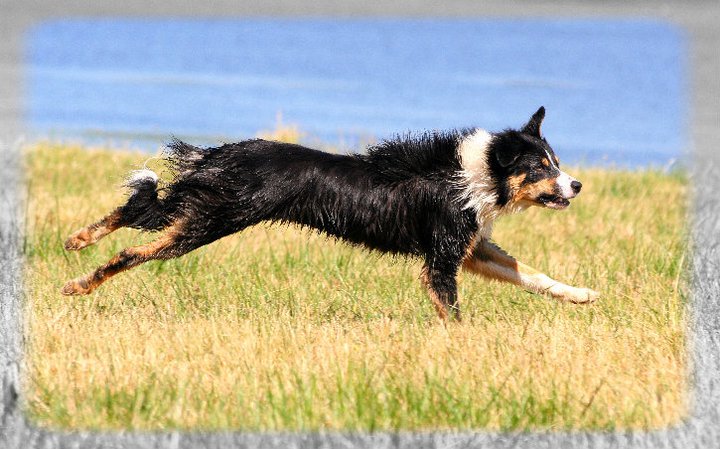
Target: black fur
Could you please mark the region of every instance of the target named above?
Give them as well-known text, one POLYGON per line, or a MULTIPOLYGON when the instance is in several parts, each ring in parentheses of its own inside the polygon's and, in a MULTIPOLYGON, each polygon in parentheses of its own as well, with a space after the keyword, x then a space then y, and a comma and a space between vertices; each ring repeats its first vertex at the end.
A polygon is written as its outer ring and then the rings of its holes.
POLYGON ((296 223, 354 243, 385 252, 424 257, 432 260, 437 253, 459 260, 477 229, 474 212, 463 209, 459 198, 459 187, 453 181, 461 168, 456 146, 463 133, 454 131, 402 137, 376 145, 364 155, 340 155, 327 153, 292 144, 255 139, 213 148, 199 149, 178 141, 170 144, 169 159, 177 171, 175 180, 158 195, 152 180, 133 186, 136 190, 122 209, 129 219, 126 226, 153 231, 180 220, 184 231, 195 236, 198 241, 209 242, 264 221, 296 223))
MULTIPOLYGON (((473 129, 400 136, 371 147, 364 155, 343 155, 327 153, 292 144, 255 139, 213 148, 201 149, 176 140, 169 145, 167 158, 175 173, 174 181, 160 190, 154 177, 137 177, 127 185, 134 190, 125 204, 99 222, 77 232, 66 243, 67 249, 80 249, 122 226, 151 231, 172 228, 169 237, 147 246, 125 250, 89 277, 68 284, 63 291, 67 294, 87 293, 110 276, 147 260, 177 257, 220 238, 264 221, 299 224, 352 243, 384 252, 418 257, 424 260, 423 278, 436 304, 457 313, 456 275, 476 238, 490 238, 479 235, 478 211, 467 207, 467 194, 460 145, 473 129)), ((542 107, 521 131, 509 130, 494 134, 483 151, 493 184, 489 192, 496 194, 496 208, 501 209, 512 200, 518 189, 508 181, 522 174, 524 185, 559 173, 556 164, 547 164, 547 158, 555 155, 539 133, 544 111, 542 107)), ((531 198, 540 204, 544 200, 531 198)))
POLYGON ((131 185, 136 190, 121 209, 122 225, 155 232, 172 223, 180 223, 180 238, 172 253, 179 255, 263 221, 300 224, 352 243, 384 252, 422 257, 426 262, 429 284, 452 307, 456 302, 455 276, 478 227, 474 211, 463 208, 456 174, 462 169, 457 151, 458 143, 467 131, 454 131, 408 135, 380 143, 363 155, 337 155, 314 150, 297 145, 256 139, 201 150, 176 140, 170 145, 169 160, 176 170, 176 179, 158 194, 154 181, 148 179, 131 185))

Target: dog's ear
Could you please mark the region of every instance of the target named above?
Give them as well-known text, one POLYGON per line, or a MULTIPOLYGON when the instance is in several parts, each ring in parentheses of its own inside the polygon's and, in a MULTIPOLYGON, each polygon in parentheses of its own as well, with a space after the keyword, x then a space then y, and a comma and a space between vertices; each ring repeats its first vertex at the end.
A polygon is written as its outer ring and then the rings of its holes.
POLYGON ((529 121, 521 130, 521 132, 540 138, 541 136, 541 128, 542 122, 545 116, 545 109, 542 105, 533 115, 529 121))
POLYGON ((509 142, 509 144, 502 147, 501 151, 496 151, 496 157, 501 167, 505 168, 511 165, 520 157, 521 151, 521 145, 517 142, 509 142))

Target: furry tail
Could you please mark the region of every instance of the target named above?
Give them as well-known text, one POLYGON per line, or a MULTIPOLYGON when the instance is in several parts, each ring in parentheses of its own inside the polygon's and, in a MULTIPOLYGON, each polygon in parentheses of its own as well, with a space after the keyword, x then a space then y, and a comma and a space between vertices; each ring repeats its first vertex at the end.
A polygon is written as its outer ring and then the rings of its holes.
POLYGON ((157 231, 166 227, 171 221, 163 201, 158 195, 158 186, 159 178, 157 174, 151 170, 147 169, 141 169, 131 173, 124 186, 130 189, 131 193, 125 205, 121 206, 120 211, 120 215, 124 226, 150 231, 157 231))
MULTIPOLYGON (((123 224, 128 227, 150 231, 159 231, 168 226, 172 220, 173 206, 167 197, 160 198, 158 194, 159 176, 151 170, 145 168, 131 173, 124 186, 131 190, 131 194, 126 204, 120 208, 123 224)), ((176 183, 197 170, 207 152, 179 140, 175 139, 167 145, 164 157, 174 172, 174 181, 166 189, 168 193, 172 193, 173 187, 176 183)))

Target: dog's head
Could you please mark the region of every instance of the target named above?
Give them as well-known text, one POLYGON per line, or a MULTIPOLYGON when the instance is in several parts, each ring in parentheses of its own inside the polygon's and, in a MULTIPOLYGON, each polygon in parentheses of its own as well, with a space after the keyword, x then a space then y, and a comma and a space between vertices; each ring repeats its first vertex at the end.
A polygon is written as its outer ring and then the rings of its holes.
POLYGON ((541 127, 545 114, 545 107, 540 107, 527 124, 519 130, 507 130, 493 135, 489 145, 488 164, 494 180, 499 204, 516 208, 522 208, 533 205, 557 209, 563 209, 569 206, 569 200, 578 195, 582 187, 580 182, 560 169, 560 163, 553 150, 541 133, 541 127))

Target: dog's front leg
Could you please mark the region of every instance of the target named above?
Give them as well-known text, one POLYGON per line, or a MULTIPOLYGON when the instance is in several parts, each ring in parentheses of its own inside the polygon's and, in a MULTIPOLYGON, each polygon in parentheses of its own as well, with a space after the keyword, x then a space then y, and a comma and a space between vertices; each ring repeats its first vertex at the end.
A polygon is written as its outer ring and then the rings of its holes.
POLYGON ((599 293, 590 289, 573 287, 552 279, 546 275, 518 261, 488 240, 480 239, 463 262, 463 269, 493 279, 512 283, 534 293, 550 295, 558 300, 576 303, 586 303, 595 301, 599 297, 599 293))
POLYGON ((448 320, 448 315, 457 321, 461 321, 459 304, 457 298, 457 285, 456 281, 457 267, 454 270, 450 268, 446 269, 431 268, 431 264, 427 263, 422 270, 420 279, 426 288, 440 319, 444 321, 448 320))

